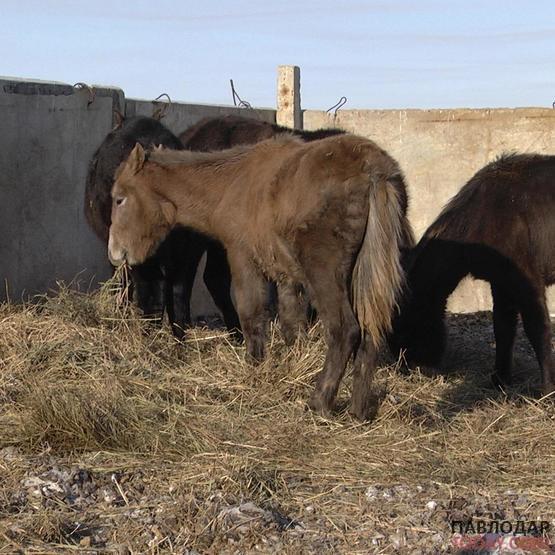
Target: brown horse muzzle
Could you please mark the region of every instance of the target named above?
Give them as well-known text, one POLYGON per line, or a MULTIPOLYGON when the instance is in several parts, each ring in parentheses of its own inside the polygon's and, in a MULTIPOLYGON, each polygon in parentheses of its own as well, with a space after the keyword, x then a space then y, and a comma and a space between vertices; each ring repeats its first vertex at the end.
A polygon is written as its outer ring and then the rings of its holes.
POLYGON ((117 267, 125 263, 126 259, 126 253, 124 249, 119 248, 113 239, 112 233, 110 233, 108 243, 108 257, 112 265, 117 267))

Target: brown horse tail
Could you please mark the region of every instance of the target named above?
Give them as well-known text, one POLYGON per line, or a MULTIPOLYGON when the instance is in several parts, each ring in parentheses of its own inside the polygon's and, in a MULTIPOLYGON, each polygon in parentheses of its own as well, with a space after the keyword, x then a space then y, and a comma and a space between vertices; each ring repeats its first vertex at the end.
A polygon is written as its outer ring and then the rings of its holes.
POLYGON ((397 306, 404 282, 404 274, 401 263, 401 250, 410 246, 406 244, 412 241, 412 232, 405 215, 406 208, 402 201, 400 188, 405 189, 401 173, 392 175, 382 175, 371 178, 367 223, 364 238, 354 266, 352 278, 352 289, 353 305, 363 333, 369 333, 375 345, 379 345, 385 333, 391 331, 393 313, 397 306))

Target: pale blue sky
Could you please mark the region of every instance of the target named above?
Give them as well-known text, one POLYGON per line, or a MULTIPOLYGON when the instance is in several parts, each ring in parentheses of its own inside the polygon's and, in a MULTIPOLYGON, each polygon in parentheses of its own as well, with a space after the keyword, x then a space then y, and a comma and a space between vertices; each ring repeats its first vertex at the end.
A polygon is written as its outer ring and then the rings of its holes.
POLYGON ((118 0, 0 0, 2 35, 0 46, 0 74, 60 81, 118 85, 125 90, 127 96, 151 99, 165 91, 175 100, 231 104, 229 78, 233 78, 239 94, 255 106, 275 106, 276 66, 283 63, 300 65, 303 108, 329 108, 342 94, 349 98, 346 108, 389 108, 550 106, 555 98, 555 0, 367 0, 283 0, 279 2, 243 0, 232 1, 118 0))

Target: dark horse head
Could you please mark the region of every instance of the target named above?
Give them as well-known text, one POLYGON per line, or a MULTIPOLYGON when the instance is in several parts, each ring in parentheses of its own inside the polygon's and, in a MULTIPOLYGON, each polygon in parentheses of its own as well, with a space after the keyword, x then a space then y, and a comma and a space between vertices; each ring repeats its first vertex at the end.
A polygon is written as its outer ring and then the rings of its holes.
POLYGON ((87 221, 98 237, 107 242, 111 220, 111 212, 112 204, 111 191, 114 181, 115 172, 119 166, 128 157, 137 142, 146 148, 157 145, 162 145, 168 148, 179 150, 184 149, 181 141, 155 118, 139 116, 120 120, 118 124, 106 137, 95 153, 89 165, 86 184, 84 210, 87 221))
POLYGON ((392 323, 392 331, 388 337, 388 344, 392 353, 396 355, 402 352, 406 362, 428 366, 434 366, 439 364, 446 347, 446 331, 444 320, 446 301, 452 284, 429 276, 445 276, 443 267, 448 265, 452 254, 451 247, 456 249, 454 245, 449 246, 443 245, 441 241, 423 239, 417 246, 405 255, 403 263, 407 278, 405 289, 392 323))

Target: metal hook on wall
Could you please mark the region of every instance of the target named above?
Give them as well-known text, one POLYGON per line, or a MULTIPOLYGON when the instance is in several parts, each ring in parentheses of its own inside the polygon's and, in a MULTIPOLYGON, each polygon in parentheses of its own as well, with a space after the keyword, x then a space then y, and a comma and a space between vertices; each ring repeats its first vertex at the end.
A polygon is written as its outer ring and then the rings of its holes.
POLYGON ((157 103, 162 105, 156 108, 153 108, 152 118, 154 119, 161 120, 166 114, 168 108, 172 103, 170 96, 166 93, 162 93, 152 101, 154 107, 157 103), (167 99, 167 102, 161 103, 160 99, 164 97, 167 99))
POLYGON ((234 101, 234 106, 242 108, 251 109, 252 111, 253 107, 249 102, 242 100, 236 91, 234 86, 233 79, 230 79, 230 81, 233 103, 234 101))
POLYGON ((83 82, 78 82, 73 85, 74 89, 81 90, 87 90, 89 95, 88 101, 87 103, 87 107, 94 102, 96 94, 96 91, 89 85, 83 82))
POLYGON ((340 110, 347 102, 347 98, 346 96, 342 96, 336 104, 335 104, 327 110, 326 109, 326 113, 328 113, 334 110, 334 116, 337 115, 338 110, 340 110))

